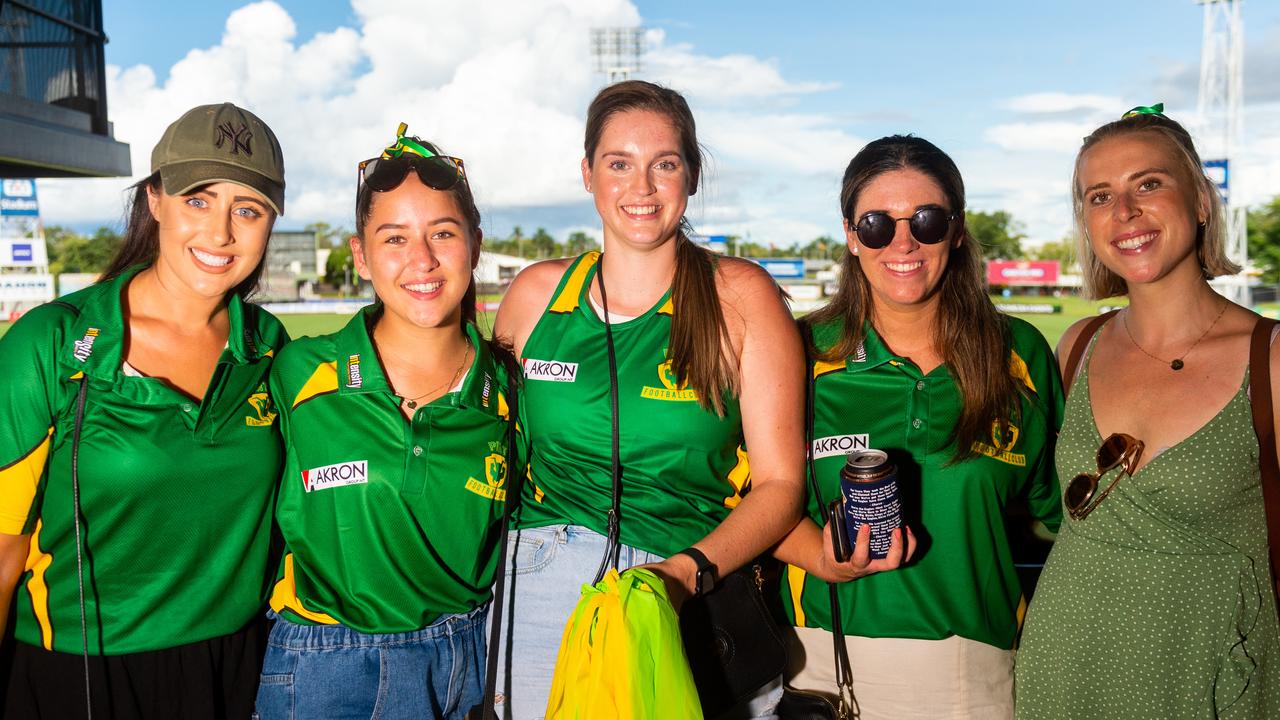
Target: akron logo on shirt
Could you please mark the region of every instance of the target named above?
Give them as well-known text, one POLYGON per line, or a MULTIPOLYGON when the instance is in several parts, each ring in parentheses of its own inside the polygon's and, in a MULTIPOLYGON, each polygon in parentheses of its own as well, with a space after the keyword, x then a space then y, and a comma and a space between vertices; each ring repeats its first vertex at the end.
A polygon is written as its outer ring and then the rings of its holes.
POLYGON ((846 434, 823 437, 814 439, 812 451, 814 459, 819 459, 834 456, 842 456, 858 451, 869 449, 869 436, 865 434, 846 434))
POLYGON ((526 379, 559 382, 575 382, 579 364, 554 360, 543 360, 531 358, 526 358, 523 363, 526 379))
POLYGON ((506 459, 502 454, 492 453, 484 458, 485 474, 485 482, 483 483, 472 477, 467 480, 465 488, 469 491, 492 500, 505 501, 506 491, 503 487, 506 481, 508 468, 506 459))
POLYGON ((358 460, 324 466, 307 470, 303 470, 301 474, 305 491, 309 492, 337 487, 368 483, 368 473, 367 460, 358 460))
POLYGON ((644 386, 641 391, 641 397, 652 399, 668 401, 697 401, 696 391, 687 388, 688 383, 687 378, 681 382, 676 376, 671 367, 671 359, 657 365, 657 375, 662 387, 644 386))

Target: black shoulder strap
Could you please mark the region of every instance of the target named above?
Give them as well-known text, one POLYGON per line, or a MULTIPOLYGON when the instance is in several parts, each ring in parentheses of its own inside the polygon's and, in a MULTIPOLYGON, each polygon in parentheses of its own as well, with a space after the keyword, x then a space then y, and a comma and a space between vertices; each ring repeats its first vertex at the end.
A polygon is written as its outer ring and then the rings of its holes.
POLYGON ((517 442, 517 433, 520 373, 513 354, 504 348, 492 347, 494 354, 506 369, 507 378, 505 395, 508 409, 507 450, 507 461, 508 483, 499 544, 499 557, 490 612, 491 624, 486 671, 485 694, 481 708, 481 720, 491 720, 496 718, 495 701, 499 653, 502 643, 502 630, 506 585, 505 578, 507 561, 508 539, 511 520, 520 503, 526 465, 520 459, 517 442))
POLYGON ((1068 355, 1067 363, 1062 378, 1064 397, 1069 391, 1074 382, 1080 362, 1089 343, 1100 327, 1118 312, 1118 310, 1112 310, 1095 317, 1088 321, 1081 329, 1074 342, 1068 355))
POLYGON ((1274 429, 1270 366, 1270 352, 1271 338, 1276 321, 1266 318, 1258 318, 1251 336, 1249 365, 1251 413, 1255 432, 1259 443, 1261 486, 1263 494, 1273 581, 1276 579, 1276 563, 1280 556, 1280 464, 1277 460, 1277 447, 1274 429))
MULTIPOLYGON (((815 373, 815 350, 811 338, 810 325, 802 319, 799 324, 806 351, 805 410, 806 473, 809 481, 809 490, 817 501, 824 524, 832 521, 822 494, 816 471, 814 460, 816 378, 815 373)), ((842 718, 845 710, 853 706, 847 698, 852 698, 852 673, 843 631, 843 620, 836 583, 828 583, 837 689, 842 718)))

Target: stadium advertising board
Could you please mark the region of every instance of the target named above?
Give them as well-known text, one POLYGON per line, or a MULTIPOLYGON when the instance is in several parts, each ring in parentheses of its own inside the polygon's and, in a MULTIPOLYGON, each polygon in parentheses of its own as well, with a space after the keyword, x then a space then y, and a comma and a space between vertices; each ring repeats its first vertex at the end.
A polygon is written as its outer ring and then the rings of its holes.
POLYGON ((52 275, 46 274, 22 273, 0 275, 0 302, 44 302, 54 299, 54 283, 52 275))
POLYGON ((805 266, 803 258, 750 258, 755 262, 760 265, 776 280, 794 280, 805 279, 805 266))
POLYGON ((989 285, 1009 286, 1014 285, 1049 286, 1058 284, 1060 271, 1060 261, 1010 261, 998 260, 987 262, 987 279, 989 285))

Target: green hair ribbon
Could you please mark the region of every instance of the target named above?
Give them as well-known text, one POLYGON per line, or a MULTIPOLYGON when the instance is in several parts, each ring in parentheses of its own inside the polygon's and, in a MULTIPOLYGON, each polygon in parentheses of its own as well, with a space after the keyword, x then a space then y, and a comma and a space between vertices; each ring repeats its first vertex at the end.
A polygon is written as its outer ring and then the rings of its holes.
POLYGON ((398 125, 396 142, 383 150, 381 157, 385 159, 397 158, 407 153, 426 158, 436 157, 436 154, 422 145, 417 137, 406 137, 407 124, 402 122, 398 125))
POLYGON ((1164 107, 1163 103, 1157 103, 1150 106, 1137 106, 1124 113, 1121 118, 1122 120, 1127 119, 1141 115, 1154 115, 1165 119, 1164 111, 1164 107))

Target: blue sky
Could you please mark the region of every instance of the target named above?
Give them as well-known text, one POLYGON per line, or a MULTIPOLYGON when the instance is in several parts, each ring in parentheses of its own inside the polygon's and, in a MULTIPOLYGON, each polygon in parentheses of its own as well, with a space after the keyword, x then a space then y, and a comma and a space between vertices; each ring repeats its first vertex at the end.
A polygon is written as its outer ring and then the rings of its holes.
MULTIPOLYGON (((319 220, 350 226, 355 163, 387 142, 397 120, 467 159, 490 236, 543 226, 558 236, 579 229, 598 235, 597 219, 577 177, 584 108, 602 79, 591 73, 585 39, 588 27, 639 24, 649 29, 645 76, 680 89, 688 96, 713 161, 706 188, 690 204, 690 217, 703 232, 739 234, 782 245, 840 232, 837 196, 840 170, 867 139, 910 131, 931 139, 955 157, 968 183, 970 208, 1010 210, 1035 241, 1060 238, 1068 232, 1067 182, 1079 137, 1133 105, 1164 100, 1169 114, 1194 124, 1203 11, 1191 0, 1119 0, 1110 4, 1071 2, 700 2, 600 0, 527 0, 518 4, 388 0, 165 3, 106 0, 110 111, 119 137, 132 145, 135 175, 145 174, 149 151, 165 125, 192 104, 230 99, 256 109, 277 131, 285 147, 289 198, 282 228, 319 220)), ((1233 172, 1237 196, 1254 203, 1280 193, 1280 3, 1245 0, 1246 153, 1233 172)), ((41 181, 44 220, 84 227, 119 221, 122 180, 41 181)))

